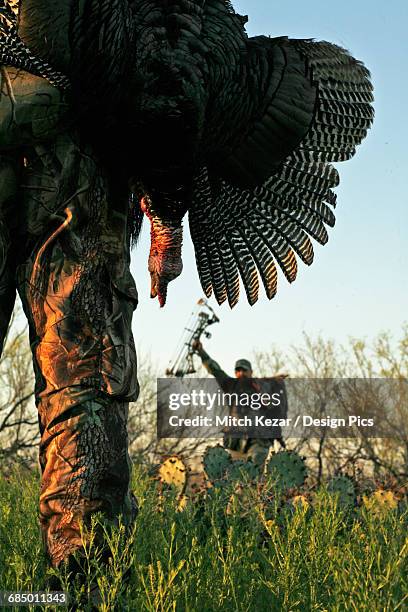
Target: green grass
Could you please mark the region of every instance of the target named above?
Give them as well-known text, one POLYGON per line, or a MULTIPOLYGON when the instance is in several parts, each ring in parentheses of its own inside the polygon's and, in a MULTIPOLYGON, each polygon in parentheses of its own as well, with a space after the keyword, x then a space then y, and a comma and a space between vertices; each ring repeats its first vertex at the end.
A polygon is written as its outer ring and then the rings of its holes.
MULTIPOLYGON (((390 512, 377 516, 360 509, 351 517, 337 510, 335 501, 322 491, 318 496, 313 511, 299 508, 293 513, 271 508, 266 518, 254 491, 249 513, 243 517, 236 513, 226 515, 218 496, 177 513, 174 500, 165 501, 163 513, 157 510, 157 494, 154 483, 140 473, 134 475, 134 488, 141 507, 133 535, 125 538, 119 529, 109 535, 113 558, 109 566, 101 567, 90 559, 84 566, 91 578, 98 580, 103 601, 99 610, 213 611, 218 610, 266 611, 327 610, 383 611, 407 609, 408 577, 407 559, 408 547, 407 511, 390 512), (131 569, 129 586, 122 580, 127 568, 131 569)), ((0 476, 0 590, 43 590, 47 569, 43 557, 37 520, 38 477, 17 472, 8 481, 0 476)), ((74 590, 72 600, 81 601, 80 589, 74 590)), ((77 603, 75 609, 85 611, 87 606, 77 603)))

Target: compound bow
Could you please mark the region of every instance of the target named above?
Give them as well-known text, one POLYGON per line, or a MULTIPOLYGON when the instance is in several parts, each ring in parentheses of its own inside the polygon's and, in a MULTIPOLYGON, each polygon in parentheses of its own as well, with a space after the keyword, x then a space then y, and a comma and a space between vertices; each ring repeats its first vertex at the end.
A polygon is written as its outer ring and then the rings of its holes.
POLYGON ((193 356, 195 352, 193 348, 193 343, 200 340, 203 335, 208 339, 211 338, 211 333, 206 329, 213 324, 219 322, 219 319, 212 308, 204 298, 197 301, 197 307, 193 312, 187 327, 185 327, 174 358, 171 362, 171 366, 166 371, 167 376, 183 377, 187 375, 196 373, 193 356))

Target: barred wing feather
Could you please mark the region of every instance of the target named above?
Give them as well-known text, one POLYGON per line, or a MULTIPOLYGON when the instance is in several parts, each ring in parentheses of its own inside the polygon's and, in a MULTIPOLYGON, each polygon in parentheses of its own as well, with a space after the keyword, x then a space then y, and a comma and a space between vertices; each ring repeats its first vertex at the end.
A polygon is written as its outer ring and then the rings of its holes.
POLYGON ((33 74, 47 79, 50 83, 63 90, 68 90, 70 86, 69 79, 64 75, 39 56, 31 51, 21 39, 18 33, 18 14, 20 6, 20 0, 0 0, 0 65, 10 65, 24 70, 33 74))

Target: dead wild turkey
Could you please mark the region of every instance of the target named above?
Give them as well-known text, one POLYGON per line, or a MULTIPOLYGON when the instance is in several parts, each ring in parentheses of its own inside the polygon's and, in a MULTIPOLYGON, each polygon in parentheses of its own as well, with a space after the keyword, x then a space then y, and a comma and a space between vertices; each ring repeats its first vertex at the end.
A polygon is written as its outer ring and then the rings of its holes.
POLYGON ((332 190, 339 182, 337 170, 329 163, 350 160, 373 121, 372 90, 368 70, 345 50, 327 42, 258 36, 250 39, 245 32, 246 18, 236 14, 228 0, 82 0, 23 0, 0 0, 0 61, 44 77, 57 87, 66 90, 84 132, 100 152, 104 164, 110 164, 125 192, 130 188, 138 205, 134 215, 134 235, 139 231, 142 212, 149 216, 152 228, 152 242, 149 263, 153 296, 165 303, 168 283, 181 273, 182 220, 187 211, 201 284, 207 297, 213 292, 218 302, 238 303, 240 276, 250 305, 258 300, 259 273, 269 300, 277 290, 277 263, 291 283, 297 274, 296 254, 307 264, 313 263, 313 249, 310 237, 323 244, 327 241, 326 226, 333 226, 336 197, 332 190))

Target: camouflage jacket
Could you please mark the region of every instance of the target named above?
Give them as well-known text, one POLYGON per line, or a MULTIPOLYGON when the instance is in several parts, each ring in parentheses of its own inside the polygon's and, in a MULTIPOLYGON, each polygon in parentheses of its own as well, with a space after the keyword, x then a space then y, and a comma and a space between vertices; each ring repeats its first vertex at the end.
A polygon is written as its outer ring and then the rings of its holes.
MULTIPOLYGON (((60 354, 63 361, 84 365, 83 383, 100 388, 108 393, 135 399, 137 395, 136 375, 123 365, 135 361, 131 322, 132 313, 137 304, 137 290, 129 269, 130 259, 129 201, 126 193, 118 193, 114 186, 115 182, 99 161, 97 153, 78 135, 67 98, 46 80, 15 68, 2 67, 0 74, 0 353, 18 289, 29 324, 32 348, 38 362, 55 362, 57 358, 43 352, 62 343, 54 335, 56 319, 67 328, 64 332, 68 344, 60 354), (105 311, 113 305, 114 313, 109 316, 105 311)), ((62 379, 56 383, 58 388, 69 385, 66 369, 60 367, 62 379)))

